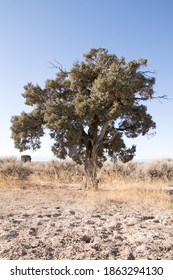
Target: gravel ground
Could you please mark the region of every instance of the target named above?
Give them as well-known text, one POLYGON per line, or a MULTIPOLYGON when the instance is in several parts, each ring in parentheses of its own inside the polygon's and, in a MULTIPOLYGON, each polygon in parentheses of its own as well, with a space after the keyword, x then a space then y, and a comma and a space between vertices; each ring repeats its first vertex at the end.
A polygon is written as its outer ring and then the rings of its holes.
POLYGON ((172 209, 158 209, 153 206, 144 205, 136 203, 109 201, 102 203, 94 203, 84 192, 79 190, 71 191, 54 188, 45 187, 39 188, 34 188, 28 189, 0 187, 0 259, 20 260, 31 259, 52 259, 89 260, 136 259, 173 259, 173 220, 172 209))

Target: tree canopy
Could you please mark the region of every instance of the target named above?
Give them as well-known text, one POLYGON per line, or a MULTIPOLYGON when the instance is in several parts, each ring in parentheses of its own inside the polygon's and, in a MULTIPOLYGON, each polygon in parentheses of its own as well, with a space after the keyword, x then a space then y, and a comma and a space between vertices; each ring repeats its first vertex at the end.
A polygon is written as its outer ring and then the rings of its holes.
POLYGON ((125 146, 123 135, 132 138, 147 134, 150 129, 155 129, 156 125, 144 104, 145 101, 150 100, 154 98, 154 89, 155 79, 150 71, 143 71, 147 64, 147 60, 140 58, 126 63, 124 56, 119 58, 114 54, 109 54, 108 50, 100 48, 98 49, 92 49, 87 53, 83 55, 85 59, 81 62, 75 60, 70 71, 65 71, 62 67, 57 65, 58 70, 55 79, 46 80, 44 89, 29 82, 24 88, 23 96, 26 104, 33 107, 33 110, 29 113, 22 112, 19 116, 13 116, 11 129, 15 147, 22 151, 29 149, 37 150, 41 145, 40 139, 44 134, 45 128, 50 130, 50 137, 54 139, 54 143, 52 147, 53 153, 59 158, 64 159, 68 156, 76 162, 80 164, 84 164, 86 176, 91 179, 96 188, 97 166, 101 167, 104 161, 108 158, 120 159, 125 162, 131 160, 135 154, 136 148, 133 146, 129 148, 125 146))

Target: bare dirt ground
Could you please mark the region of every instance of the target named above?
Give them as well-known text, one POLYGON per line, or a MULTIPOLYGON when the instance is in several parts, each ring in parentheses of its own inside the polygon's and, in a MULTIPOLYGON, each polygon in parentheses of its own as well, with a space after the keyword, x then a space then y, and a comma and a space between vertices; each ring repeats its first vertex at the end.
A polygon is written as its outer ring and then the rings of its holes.
POLYGON ((136 201, 132 202, 124 202, 113 199, 103 199, 107 194, 103 190, 96 193, 79 190, 77 188, 67 189, 52 187, 46 185, 41 187, 25 188, 10 187, 0 186, 0 259, 9 259, 13 260, 22 259, 68 259, 75 260, 91 259, 95 260, 114 259, 173 259, 173 210, 169 207, 157 207, 153 205, 136 201))

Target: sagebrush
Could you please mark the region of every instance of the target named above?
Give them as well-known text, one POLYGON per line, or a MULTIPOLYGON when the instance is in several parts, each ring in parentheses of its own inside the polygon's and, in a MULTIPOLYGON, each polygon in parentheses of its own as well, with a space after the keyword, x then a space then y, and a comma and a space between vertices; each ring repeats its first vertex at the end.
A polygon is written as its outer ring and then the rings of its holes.
MULTIPOLYGON (((32 176, 44 179, 48 179, 67 183, 76 182, 80 182, 83 178, 84 170, 82 166, 75 163, 76 162, 65 160, 63 161, 55 160, 44 162, 31 162, 23 163, 12 156, 11 158, 0 159, 0 173, 1 179, 27 180, 32 176)), ((125 163, 118 161, 113 163, 109 162, 106 162, 101 170, 98 175, 99 181, 103 183, 108 183, 116 179, 129 179, 135 181, 154 181, 173 182, 173 159, 163 159, 159 160, 150 162, 137 162, 133 161, 125 163)))

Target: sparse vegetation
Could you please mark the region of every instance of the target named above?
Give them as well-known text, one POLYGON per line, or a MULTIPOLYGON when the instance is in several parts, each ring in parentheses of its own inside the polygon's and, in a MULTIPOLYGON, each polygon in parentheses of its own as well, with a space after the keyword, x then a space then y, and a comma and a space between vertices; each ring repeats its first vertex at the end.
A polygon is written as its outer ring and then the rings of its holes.
POLYGON ((106 164, 103 169, 102 173, 110 176, 108 177, 114 178, 116 177, 126 179, 126 178, 137 182, 139 181, 150 182, 156 182, 160 181, 165 182, 169 182, 173 181, 173 160, 171 159, 161 159, 163 160, 159 160, 148 162, 133 162, 133 161, 125 163, 118 161, 112 164, 106 164))
POLYGON ((33 172, 33 168, 32 170, 31 166, 22 164, 22 163, 15 158, 13 157, 9 158, 5 158, 0 160, 0 176, 1 180, 8 181, 26 180, 33 172))
MULTIPOLYGON (((5 185, 26 186, 30 188, 33 186, 43 186, 53 187, 66 190, 70 196, 76 200, 78 198, 87 200, 91 202, 91 199, 98 203, 108 200, 119 201, 133 200, 140 201, 148 201, 172 204, 173 200, 172 196, 168 192, 173 186, 173 159, 167 159, 150 162, 133 162, 123 163, 118 161, 115 163, 106 163, 99 174, 100 188, 100 192, 96 193, 95 195, 81 191, 82 190, 83 172, 83 168, 72 161, 59 161, 23 163, 14 158, 6 158, 0 160, 0 174, 1 184, 5 185), (78 193, 74 192, 75 189, 78 193)), ((63 193, 62 196, 67 195, 63 193)))

